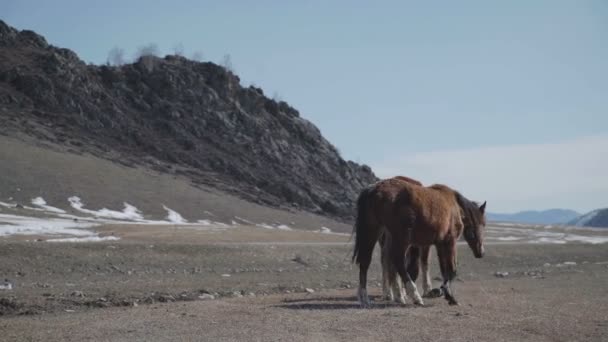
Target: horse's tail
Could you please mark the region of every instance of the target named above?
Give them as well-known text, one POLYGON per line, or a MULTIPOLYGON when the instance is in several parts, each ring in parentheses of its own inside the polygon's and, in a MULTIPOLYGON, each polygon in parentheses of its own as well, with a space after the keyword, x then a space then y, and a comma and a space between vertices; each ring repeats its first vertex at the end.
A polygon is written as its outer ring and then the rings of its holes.
POLYGON ((360 263, 360 252, 365 246, 371 238, 370 233, 370 229, 367 227, 368 223, 368 205, 367 205, 369 196, 371 191, 371 187, 369 187, 362 190, 358 197, 357 202, 357 213, 356 220, 355 224, 353 228, 353 233, 355 236, 355 241, 352 259, 353 262, 360 263))

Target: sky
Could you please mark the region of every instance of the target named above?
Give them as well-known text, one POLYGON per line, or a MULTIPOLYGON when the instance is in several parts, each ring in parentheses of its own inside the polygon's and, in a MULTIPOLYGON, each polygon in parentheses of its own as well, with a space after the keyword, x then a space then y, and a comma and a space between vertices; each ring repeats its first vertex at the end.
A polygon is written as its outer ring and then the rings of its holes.
POLYGON ((182 46, 187 57, 201 52, 205 60, 219 62, 228 53, 244 87, 253 84, 262 88, 267 95, 279 97, 298 109, 303 117, 313 122, 345 158, 370 165, 378 176, 408 175, 428 184, 444 182, 474 200, 488 200, 488 211, 511 212, 530 209, 567 208, 583 212, 608 205, 608 19, 608 1, 535 0, 493 1, 207 1, 66 1, 0 0, 0 18, 18 29, 32 29, 45 36, 50 43, 72 49, 86 62, 104 63, 111 48, 120 47, 132 58, 139 47, 155 43, 164 55, 182 46))

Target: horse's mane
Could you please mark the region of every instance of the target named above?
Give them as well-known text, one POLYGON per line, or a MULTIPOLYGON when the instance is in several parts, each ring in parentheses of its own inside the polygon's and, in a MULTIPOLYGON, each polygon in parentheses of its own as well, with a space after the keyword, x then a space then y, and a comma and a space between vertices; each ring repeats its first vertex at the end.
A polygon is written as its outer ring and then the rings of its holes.
POLYGON ((457 191, 454 191, 457 202, 464 214, 463 219, 468 221, 471 226, 475 227, 480 224, 479 215, 479 208, 477 203, 469 200, 457 191))

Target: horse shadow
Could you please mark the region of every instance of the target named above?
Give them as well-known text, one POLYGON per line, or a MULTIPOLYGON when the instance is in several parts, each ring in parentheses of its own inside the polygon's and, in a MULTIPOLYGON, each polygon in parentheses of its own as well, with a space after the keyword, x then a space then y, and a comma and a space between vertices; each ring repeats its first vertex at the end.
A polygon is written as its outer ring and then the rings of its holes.
MULTIPOLYGON (((291 299, 284 299, 282 304, 275 305, 272 307, 294 310, 368 310, 361 307, 356 298, 357 297, 352 296, 348 297, 320 297, 291 299)), ((372 303, 370 309, 381 309, 405 307, 413 307, 413 305, 407 305, 391 302, 382 301, 379 295, 375 300, 372 296, 372 303)))

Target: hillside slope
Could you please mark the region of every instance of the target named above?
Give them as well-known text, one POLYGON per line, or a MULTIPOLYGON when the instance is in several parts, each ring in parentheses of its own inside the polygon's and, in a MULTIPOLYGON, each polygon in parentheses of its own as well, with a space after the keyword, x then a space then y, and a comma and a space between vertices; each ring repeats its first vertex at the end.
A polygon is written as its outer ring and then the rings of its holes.
POLYGON ((608 227, 608 207, 603 209, 597 209, 585 214, 578 217, 572 220, 567 224, 575 226, 592 227, 608 227))
POLYGON ((130 64, 115 67, 87 65, 71 50, 50 46, 43 37, 31 31, 19 31, 0 21, 0 134, 13 137, 26 136, 60 145, 73 152, 90 154, 129 166, 145 167, 164 173, 186 177, 195 183, 213 187, 267 206, 298 208, 311 212, 344 219, 352 218, 355 198, 362 187, 377 180, 370 168, 342 159, 335 147, 322 136, 319 130, 285 102, 277 102, 266 97, 261 89, 253 87, 244 88, 235 74, 215 64, 195 62, 179 56, 156 57, 145 56, 130 64))
POLYGON ((167 220, 167 211, 165 207, 175 210, 186 220, 191 223, 201 220, 231 224, 259 225, 269 228, 283 225, 298 229, 318 230, 325 226, 335 232, 351 232, 351 226, 323 216, 297 210, 283 210, 254 203, 201 184, 195 184, 186 176, 163 173, 145 168, 124 166, 86 153, 78 154, 66 151, 64 146, 53 144, 41 144, 30 138, 17 139, 0 136, 0 213, 26 216, 37 215, 37 213, 26 209, 5 210, 4 203, 16 203, 24 206, 37 207, 31 203, 33 198, 41 197, 51 206, 65 210, 69 214, 80 216, 90 216, 74 209, 67 198, 74 196, 81 198, 85 209, 97 211, 105 208, 117 211, 122 211, 126 202, 140 210, 146 220, 167 220))

